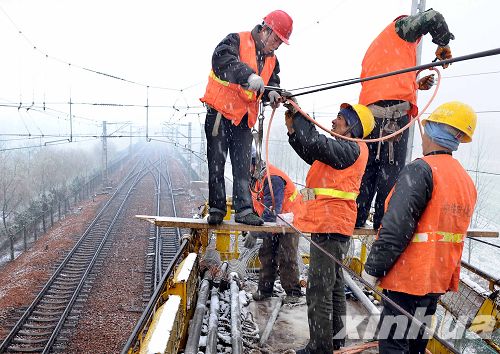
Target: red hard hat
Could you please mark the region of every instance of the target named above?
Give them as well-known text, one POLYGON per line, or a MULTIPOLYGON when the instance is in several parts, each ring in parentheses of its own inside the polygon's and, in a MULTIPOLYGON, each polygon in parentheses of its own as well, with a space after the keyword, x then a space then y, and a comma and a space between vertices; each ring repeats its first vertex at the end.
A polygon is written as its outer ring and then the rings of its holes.
POLYGON ((281 10, 275 10, 270 13, 263 18, 264 22, 268 27, 272 29, 275 34, 286 44, 289 44, 289 39, 293 29, 293 21, 291 17, 285 12, 281 10))

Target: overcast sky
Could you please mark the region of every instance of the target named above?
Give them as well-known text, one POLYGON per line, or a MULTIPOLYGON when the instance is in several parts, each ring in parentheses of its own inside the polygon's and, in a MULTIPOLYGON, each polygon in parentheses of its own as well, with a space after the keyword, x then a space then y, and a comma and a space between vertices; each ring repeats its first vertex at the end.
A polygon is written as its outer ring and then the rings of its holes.
MULTIPOLYGON (((233 1, 124 1, 0 0, 0 30, 2 34, 2 56, 0 68, 0 103, 35 103, 33 110, 0 107, 0 132, 42 134, 67 133, 70 125, 64 120, 69 112, 68 98, 77 103, 104 103, 145 105, 147 96, 151 106, 176 106, 178 110, 162 107, 149 109, 150 122, 203 122, 204 114, 198 98, 203 96, 214 48, 228 33, 250 30, 270 11, 282 8, 294 18, 294 29, 289 46, 282 45, 277 52, 281 67, 282 87, 290 89, 344 79, 359 77, 364 52, 378 33, 397 16, 410 13, 411 1, 394 0, 258 1, 249 6, 233 1), (112 75, 141 85, 114 79, 85 70, 81 67, 112 75), (49 108, 62 112, 48 111, 36 112, 44 103, 49 108)), ((434 8, 443 14, 456 38, 451 44, 453 55, 458 56, 500 47, 500 23, 497 18, 500 11, 500 2, 496 0, 427 0, 426 8, 434 8)), ((443 72, 442 86, 431 108, 450 100, 463 100, 479 112, 500 110, 497 84, 500 77, 500 56, 454 64, 443 72), (460 76, 487 72, 495 73, 470 76, 460 76)), ((74 104, 71 113, 88 119, 74 121, 74 133, 89 130, 99 134, 99 121, 117 122, 132 120, 138 124, 145 124, 146 114, 144 107, 109 107, 74 104)), ((301 97, 299 102, 307 111, 319 113, 322 123, 328 124, 341 102, 357 102, 360 84, 301 97)), ((475 142, 462 150, 462 154, 472 157, 479 141, 493 164, 498 160, 492 152, 500 138, 498 130, 498 113, 480 113, 475 142)), ((436 47, 428 34, 423 41, 422 63, 433 61, 436 47)), ((420 94, 418 106, 423 107, 429 98, 429 94, 420 94)), ((275 129, 284 129, 282 118, 275 122, 275 129)), ((496 164, 493 169, 500 170, 496 164)))

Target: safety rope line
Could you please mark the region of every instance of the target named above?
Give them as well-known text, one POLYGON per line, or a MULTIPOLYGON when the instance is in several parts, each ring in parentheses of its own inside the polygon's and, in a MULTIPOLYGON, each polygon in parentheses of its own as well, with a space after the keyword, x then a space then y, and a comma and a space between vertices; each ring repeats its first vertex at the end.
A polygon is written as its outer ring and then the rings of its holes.
MULTIPOLYGON (((290 104, 307 119, 321 129, 333 136, 344 139, 349 141, 358 142, 364 142, 368 143, 377 142, 382 142, 386 140, 390 139, 402 133, 417 121, 420 122, 420 118, 430 105, 433 101, 436 96, 440 86, 441 79, 441 75, 440 71, 436 68, 431 68, 428 70, 432 70, 436 72, 438 77, 436 87, 431 97, 427 103, 417 116, 410 119, 410 121, 404 126, 395 132, 385 136, 384 137, 367 139, 353 138, 347 137, 334 132, 330 129, 322 125, 311 117, 298 106, 299 105, 292 100, 293 99, 287 98, 291 96, 286 96, 286 102, 290 104)), ((423 135, 423 131, 420 123, 418 124, 421 136, 423 135)))
MULTIPOLYGON (((308 242, 316 247, 348 273, 352 277, 353 277, 380 296, 384 301, 402 314, 419 327, 423 329, 425 334, 433 337, 454 354, 460 354, 460 352, 449 343, 443 339, 430 328, 401 307, 395 302, 369 283, 331 254, 325 249, 308 237, 293 225, 283 218, 278 214, 275 216, 280 219, 286 225, 293 229, 293 231, 308 242)), ((256 202, 260 203, 266 209, 272 212, 272 210, 259 201, 256 202)))
POLYGON ((411 67, 386 73, 363 78, 359 78, 350 80, 346 80, 346 82, 341 82, 341 83, 321 88, 290 95, 289 97, 296 97, 308 94, 322 91, 345 86, 357 83, 359 83, 396 75, 414 71, 424 70, 447 64, 468 60, 485 57, 496 55, 500 54, 500 48, 496 48, 489 50, 475 53, 444 60, 429 63, 411 67))

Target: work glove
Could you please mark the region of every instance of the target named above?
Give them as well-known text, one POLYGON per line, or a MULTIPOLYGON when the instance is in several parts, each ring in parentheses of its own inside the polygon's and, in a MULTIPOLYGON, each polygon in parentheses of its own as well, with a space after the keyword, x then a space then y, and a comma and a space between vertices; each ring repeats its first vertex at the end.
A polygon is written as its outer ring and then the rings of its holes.
MULTIPOLYGON (((452 57, 451 49, 450 49, 449 45, 445 45, 447 46, 438 46, 435 53, 436 57, 441 60, 451 59, 452 57)), ((441 66, 445 69, 451 64, 448 63, 441 66)))
POLYGON ((421 90, 428 90, 433 86, 435 82, 434 78, 434 74, 430 74, 432 75, 428 75, 419 79, 417 83, 418 85, 418 89, 421 90))
POLYGON ((246 235, 243 246, 248 249, 252 249, 255 247, 257 240, 255 236, 250 232, 247 232, 246 235))
POLYGON ((363 270, 361 274, 362 279, 363 279, 374 288, 378 286, 379 282, 379 278, 373 276, 369 274, 364 270, 363 270))
MULTIPOLYGON (((287 101, 283 104, 286 109, 287 107, 288 113, 289 111, 292 117, 297 111, 297 110, 292 104, 287 101)), ((287 100, 291 100, 297 104, 297 99, 294 97, 287 97, 287 100)))
POLYGON ((262 78, 258 75, 254 73, 252 73, 249 77, 247 81, 248 83, 248 89, 254 91, 258 93, 262 92, 264 89, 264 83, 262 78))
POLYGON ((281 97, 279 93, 273 90, 268 93, 268 95, 270 104, 273 109, 277 109, 280 105, 281 101, 281 97))

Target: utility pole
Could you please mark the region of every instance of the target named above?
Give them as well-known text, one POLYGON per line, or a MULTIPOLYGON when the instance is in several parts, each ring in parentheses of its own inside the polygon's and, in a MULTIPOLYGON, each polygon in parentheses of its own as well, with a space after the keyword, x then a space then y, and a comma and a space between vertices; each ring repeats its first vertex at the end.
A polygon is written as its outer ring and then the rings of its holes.
POLYGON ((189 173, 190 181, 191 183, 192 177, 192 124, 190 121, 188 124, 188 151, 187 149, 188 159, 189 173))
POLYGON ((105 189, 108 185, 108 171, 107 150, 107 128, 106 121, 103 121, 102 142, 102 174, 103 186, 105 189))
MULTIPOLYGON (((200 141, 201 139, 200 148, 200 157, 204 156, 206 152, 205 143, 205 139, 206 139, 203 133, 205 130, 205 125, 202 123, 200 123, 200 141)), ((204 165, 202 160, 198 158, 199 176, 201 180, 203 180, 205 175, 204 172, 203 167, 204 165)))
MULTIPOLYGON (((409 129, 408 136, 407 150, 406 155, 406 164, 412 161, 412 153, 414 137, 415 124, 418 124, 418 122, 414 123, 409 129)), ((412 0, 411 15, 416 15, 414 14, 425 12, 426 0, 412 0)), ((420 65, 421 59, 422 45, 423 41, 420 42, 417 48, 416 59, 416 65, 420 65)), ((418 97, 418 90, 417 92, 417 99, 418 97)))
POLYGON ((129 155, 133 154, 132 153, 132 124, 130 124, 129 129, 129 155))

